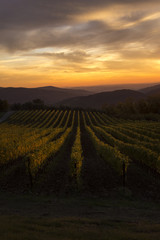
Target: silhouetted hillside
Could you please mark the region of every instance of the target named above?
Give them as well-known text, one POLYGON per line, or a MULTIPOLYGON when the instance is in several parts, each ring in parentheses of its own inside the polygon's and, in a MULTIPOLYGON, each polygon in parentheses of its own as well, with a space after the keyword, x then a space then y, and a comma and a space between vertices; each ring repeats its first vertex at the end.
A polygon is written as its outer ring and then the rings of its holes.
POLYGON ((102 92, 116 91, 117 90, 128 89, 132 90, 139 91, 139 89, 142 89, 147 88, 153 86, 153 84, 149 83, 136 83, 128 84, 130 83, 126 84, 128 83, 124 84, 112 84, 106 85, 108 84, 104 85, 90 86, 86 86, 76 87, 72 89, 80 89, 89 91, 93 93, 94 94, 102 92))
POLYGON ((60 88, 49 86, 34 88, 0 88, 0 99, 7 100, 9 104, 20 103, 22 104, 33 100, 34 99, 40 99, 47 105, 55 105, 59 106, 61 105, 71 107, 94 108, 102 108, 105 104, 111 105, 116 104, 120 102, 125 102, 127 99, 131 99, 135 101, 146 97, 152 95, 156 95, 160 94, 160 85, 155 85, 155 86, 144 88, 138 91, 127 89, 118 90, 91 94, 91 92, 81 89, 70 89, 60 88))
POLYGON ((140 99, 145 98, 145 95, 142 93, 137 91, 129 90, 123 89, 125 90, 120 90, 109 92, 104 92, 88 96, 72 98, 61 102, 58 104, 61 105, 72 107, 92 108, 100 108, 106 104, 112 105, 117 103, 126 101, 127 99, 131 99, 136 101, 140 99))
POLYGON ((151 95, 160 94, 160 84, 153 86, 141 89, 139 91, 147 95, 151 95))
POLYGON ((0 99, 7 100, 9 104, 18 103, 24 103, 30 101, 31 101, 34 99, 39 99, 43 100, 45 104, 52 104, 52 105, 58 102, 68 98, 80 96, 85 96, 90 94, 90 93, 84 90, 77 90, 67 89, 52 87, 48 86, 50 87, 29 88, 0 88, 0 99))

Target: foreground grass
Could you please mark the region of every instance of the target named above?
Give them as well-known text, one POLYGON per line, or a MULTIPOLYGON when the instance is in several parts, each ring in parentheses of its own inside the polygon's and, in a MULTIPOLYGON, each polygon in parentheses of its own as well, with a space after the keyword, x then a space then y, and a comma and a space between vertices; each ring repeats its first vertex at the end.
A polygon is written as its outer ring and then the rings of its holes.
POLYGON ((86 240, 91 239, 95 240, 99 239, 110 240, 108 239, 119 240, 131 240, 135 239, 144 240, 158 240, 160 236, 160 224, 156 224, 144 222, 127 222, 108 220, 95 220, 79 218, 66 218, 62 219, 42 218, 36 218, 32 219, 25 217, 18 217, 12 216, 8 217, 3 215, 0 219, 1 223, 0 232, 1 239, 6 240, 10 239, 15 240, 31 240, 35 239, 39 240, 44 239, 48 240, 53 239, 67 240, 78 239, 86 240))
POLYGON ((47 197, 39 196, 26 195, 0 194, 0 239, 7 240, 50 240, 52 239, 57 240, 98 240, 96 239, 105 240, 160 240, 160 217, 159 213, 160 207, 159 202, 155 202, 151 201, 120 198, 80 197, 72 197, 56 198, 52 196, 47 197))

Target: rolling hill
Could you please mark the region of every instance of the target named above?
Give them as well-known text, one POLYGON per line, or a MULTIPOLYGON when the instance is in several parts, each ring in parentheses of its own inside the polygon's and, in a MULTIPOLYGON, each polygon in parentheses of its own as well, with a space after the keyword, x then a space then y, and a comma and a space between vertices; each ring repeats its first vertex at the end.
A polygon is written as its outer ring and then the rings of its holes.
POLYGON ((18 103, 22 104, 26 102, 31 101, 34 99, 39 99, 43 100, 45 104, 49 105, 62 106, 72 107, 89 108, 100 109, 106 104, 111 105, 126 101, 127 99, 131 99, 135 101, 144 98, 148 96, 160 94, 160 84, 157 85, 137 90, 125 89, 95 93, 79 88, 75 89, 59 88, 51 86, 42 87, 34 88, 0 88, 0 99, 7 100, 9 104, 18 103))
POLYGON ((72 89, 82 89, 93 93, 94 94, 102 92, 117 91, 115 90, 129 89, 137 91, 139 91, 139 89, 143 89, 146 88, 151 87, 155 84, 147 83, 129 83, 131 84, 127 83, 129 84, 125 83, 127 84, 115 84, 103 85, 91 86, 87 86, 75 87, 72 89))
POLYGON ((160 84, 157 84, 159 85, 155 85, 150 87, 140 89, 139 91, 147 95, 155 95, 160 94, 160 84))
POLYGON ((90 94, 90 92, 83 90, 76 90, 70 89, 60 88, 48 86, 47 87, 31 88, 2 88, 1 86, 0 91, 0 99, 5 100, 7 100, 9 104, 18 103, 24 103, 32 100, 37 98, 43 100, 45 104, 51 104, 53 105, 60 101, 73 97, 81 96, 85 96, 90 94))
POLYGON ((88 96, 71 98, 67 100, 59 102, 58 105, 62 105, 72 107, 91 108, 101 108, 103 105, 108 104, 117 104, 117 103, 126 101, 127 99, 131 99, 136 101, 140 99, 145 98, 145 94, 142 93, 137 91, 124 89, 122 90, 118 90, 110 92, 105 92, 94 94, 88 96))

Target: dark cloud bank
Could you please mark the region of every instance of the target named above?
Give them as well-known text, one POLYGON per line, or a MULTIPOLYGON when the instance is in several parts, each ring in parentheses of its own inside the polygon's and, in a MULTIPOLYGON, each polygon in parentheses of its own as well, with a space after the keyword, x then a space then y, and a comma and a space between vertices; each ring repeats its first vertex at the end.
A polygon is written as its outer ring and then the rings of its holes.
MULTIPOLYGON (((131 43, 143 43, 154 50, 150 53, 143 53, 140 55, 155 56, 157 51, 159 54, 160 44, 159 45, 160 32, 157 30, 160 29, 160 23, 159 19, 149 19, 145 21, 141 21, 141 19, 149 15, 151 10, 150 11, 150 6, 159 8, 159 0, 153 0, 152 5, 150 0, 141 1, 137 0, 132 1, 128 0, 114 0, 110 1, 102 0, 84 0, 78 1, 72 0, 68 1, 64 0, 59 1, 47 0, 1 0, 0 5, 0 47, 5 50, 10 52, 25 51, 38 48, 55 47, 64 47, 75 48, 86 48, 103 46, 110 50, 118 50, 123 49, 122 55, 130 57, 129 51, 125 49, 125 45, 131 43), (120 17, 119 21, 120 21, 124 24, 124 28, 115 28, 108 23, 101 20, 91 20, 79 22, 76 20, 76 16, 98 10, 111 7, 118 4, 129 9, 129 14, 120 17), (126 25, 139 20, 139 23, 134 25, 126 25)), ((74 59, 79 59, 78 53, 81 58, 86 58, 82 53, 75 50, 75 54, 71 56, 74 59)), ((67 57, 62 53, 59 55, 54 55, 54 57, 67 57)))

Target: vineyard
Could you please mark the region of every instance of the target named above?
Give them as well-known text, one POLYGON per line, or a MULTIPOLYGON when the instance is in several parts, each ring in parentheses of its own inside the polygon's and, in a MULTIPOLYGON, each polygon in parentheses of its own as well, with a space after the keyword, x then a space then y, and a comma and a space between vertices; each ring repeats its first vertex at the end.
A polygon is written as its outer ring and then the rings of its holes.
POLYGON ((160 122, 123 120, 109 117, 105 113, 97 112, 73 110, 62 110, 48 110, 18 111, 13 114, 4 122, 0 124, 0 185, 2 190, 27 191, 34 191, 54 193, 69 192, 75 191, 104 192, 125 186, 135 192, 139 192, 150 193, 154 190, 158 194, 158 190, 160 186, 160 122))

